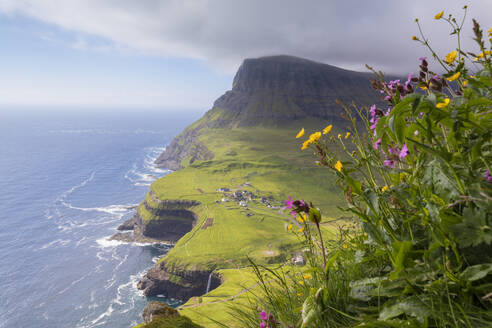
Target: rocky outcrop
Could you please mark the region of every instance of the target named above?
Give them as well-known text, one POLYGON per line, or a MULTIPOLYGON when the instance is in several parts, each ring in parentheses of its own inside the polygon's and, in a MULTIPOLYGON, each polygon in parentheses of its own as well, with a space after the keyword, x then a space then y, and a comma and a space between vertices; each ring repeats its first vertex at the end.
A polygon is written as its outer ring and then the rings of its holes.
POLYGON ((144 320, 145 325, 141 326, 147 328, 191 328, 200 328, 201 326, 193 323, 189 318, 180 315, 178 311, 161 302, 153 301, 148 303, 144 309, 142 316, 144 320))
POLYGON ((133 230, 136 223, 136 218, 134 215, 133 217, 127 220, 119 226, 118 226, 117 230, 124 231, 129 230, 133 230))
POLYGON ((152 215, 152 219, 144 220, 141 214, 137 211, 133 217, 122 224, 117 228, 119 231, 133 230, 133 233, 127 232, 119 232, 112 236, 109 240, 117 240, 125 242, 148 242, 152 243, 159 242, 163 242, 173 244, 192 229, 198 221, 197 215, 188 209, 201 203, 193 200, 160 200, 150 191, 148 196, 151 200, 152 206, 145 199, 142 204, 146 211, 152 215))
POLYGON ((213 160, 214 154, 198 139, 205 128, 229 128, 260 125, 277 126, 291 121, 310 117, 326 120, 336 124, 342 120, 341 116, 343 109, 336 101, 351 105, 354 101, 358 105, 370 105, 380 102, 378 95, 371 87, 369 81, 372 74, 352 71, 292 56, 272 56, 244 60, 234 78, 232 88, 214 102, 213 107, 201 119, 190 126, 177 136, 155 162, 157 166, 175 170, 181 169, 186 158, 190 164, 197 160, 213 160))
POLYGON ((210 276, 210 290, 217 288, 221 283, 221 277, 208 271, 172 270, 167 267, 165 261, 162 261, 149 270, 138 284, 138 289, 142 290, 146 296, 155 296, 160 294, 164 294, 168 297, 179 299, 185 301, 194 296, 202 295, 206 293, 209 277, 210 276))

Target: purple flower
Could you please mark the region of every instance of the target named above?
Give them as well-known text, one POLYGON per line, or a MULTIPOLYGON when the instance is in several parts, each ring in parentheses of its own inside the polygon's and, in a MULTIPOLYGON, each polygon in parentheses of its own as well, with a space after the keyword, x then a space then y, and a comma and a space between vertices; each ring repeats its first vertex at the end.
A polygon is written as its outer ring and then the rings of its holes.
POLYGON ((388 153, 391 155, 398 155, 400 151, 399 151, 398 147, 388 147, 388 153))
POLYGON ((422 61, 426 60, 426 57, 419 57, 419 60, 422 61))
POLYGON ((486 180, 488 183, 492 183, 492 176, 489 170, 487 168, 486 175, 486 180))
POLYGON ((414 131, 414 136, 417 136, 419 133, 419 131, 417 130, 414 131))
POLYGON ((266 323, 263 321, 262 321, 259 326, 259 328, 266 328, 266 323))
POLYGON ((400 160, 404 160, 405 158, 409 153, 409 151, 406 145, 406 142, 402 147, 401 152, 400 150, 399 156, 400 160))
POLYGON ((260 318, 263 320, 267 320, 268 318, 268 314, 267 316, 266 310, 265 312, 264 310, 260 312, 260 318))
POLYGON ((374 141, 373 148, 377 150, 381 144, 382 143, 382 139, 381 138, 379 139, 375 142, 374 141))
POLYGON ((393 168, 395 168, 396 165, 396 161, 391 159, 388 159, 386 160, 382 163, 386 166, 393 168))
POLYGON ((285 201, 286 206, 285 209, 291 209, 293 204, 293 200, 291 196, 288 196, 288 200, 285 201))

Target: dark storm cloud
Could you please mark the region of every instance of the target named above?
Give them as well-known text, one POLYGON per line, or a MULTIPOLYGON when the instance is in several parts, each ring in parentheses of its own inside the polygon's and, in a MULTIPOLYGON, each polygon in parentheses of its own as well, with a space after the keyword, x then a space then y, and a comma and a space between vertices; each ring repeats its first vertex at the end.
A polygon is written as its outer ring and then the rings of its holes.
MULTIPOLYGON (((469 17, 477 17, 488 30, 492 24, 492 0, 465 1, 453 0, 416 0, 412 1, 378 0, 323 0, 316 1, 308 0, 251 0, 245 1, 223 0, 167 1, 145 0, 0 0, 0 11, 12 14, 26 15, 70 30, 99 36, 112 41, 118 47, 130 48, 139 53, 164 56, 198 58, 220 69, 233 72, 244 58, 276 54, 291 54, 362 71, 366 63, 389 72, 403 73, 415 68, 416 58, 428 52, 410 39, 419 33, 413 19, 419 17, 437 50, 443 53, 451 50, 456 46, 449 38, 446 23, 432 19, 436 12, 443 10, 456 15, 463 15, 462 6, 470 4, 469 17)), ((470 19, 466 25, 465 44, 471 45, 470 19)))

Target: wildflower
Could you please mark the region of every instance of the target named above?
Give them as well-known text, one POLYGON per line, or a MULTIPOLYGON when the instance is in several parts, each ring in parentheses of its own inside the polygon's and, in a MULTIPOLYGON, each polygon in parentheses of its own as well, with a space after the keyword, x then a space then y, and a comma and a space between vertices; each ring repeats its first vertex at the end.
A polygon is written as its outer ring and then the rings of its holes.
POLYGON ((311 134, 309 138, 309 141, 312 143, 320 139, 321 137, 321 132, 316 132, 312 134, 311 134))
POLYGON ((299 233, 303 233, 304 231, 304 227, 301 227, 298 231, 299 233))
POLYGON ((340 139, 341 139, 342 135, 341 137, 341 134, 338 134, 337 138, 340 139))
POLYGON ((453 51, 449 53, 448 53, 445 58, 445 60, 448 64, 452 64, 456 59, 457 55, 457 51, 453 51))
POLYGON ((300 285, 304 285, 304 282, 300 280, 301 281, 298 281, 299 286, 300 285))
POLYGON ((293 226, 292 224, 289 224, 287 228, 288 231, 291 231, 293 226))
POLYGON ((427 91, 427 87, 424 85, 425 86, 420 86, 421 89, 425 91, 426 89, 427 91))
POLYGON ((388 190, 389 187, 386 185, 385 186, 381 188, 381 190, 383 193, 387 190, 388 190))
POLYGON ((300 297, 302 296, 302 293, 297 293, 297 296, 300 297))
POLYGON ((487 168, 486 175, 486 180, 488 183, 492 183, 492 176, 489 170, 487 168))
POLYGON ((303 127, 298 133, 296 136, 296 138, 298 138, 302 137, 305 133, 305 131, 303 127))
POLYGON ((348 247, 348 245, 347 244, 343 244, 342 248, 343 247, 345 249, 349 248, 348 247))
POLYGON ((310 140, 306 140, 303 144, 301 148, 301 150, 306 150, 304 149, 308 148, 311 143, 311 142, 310 140))
POLYGON ((419 39, 414 35, 410 38, 415 41, 419 39))
POLYGON ((388 153, 391 155, 397 155, 399 154, 399 150, 398 147, 388 147, 388 153))
POLYGON ((285 201, 286 206, 285 209, 290 209, 292 208, 293 200, 291 196, 288 196, 288 200, 285 201))
POLYGON ((419 133, 419 131, 417 130, 414 131, 414 136, 417 136, 419 133))
POLYGON ((388 159, 384 161, 383 164, 388 167, 395 168, 396 164, 396 161, 391 159, 388 159))
POLYGON ((475 79, 477 77, 473 75, 470 75, 470 79, 471 78, 475 79))
POLYGON ((379 139, 375 142, 374 141, 373 148, 377 150, 381 144, 382 143, 382 139, 381 138, 379 139))
POLYGON ((461 74, 461 72, 458 72, 453 75, 447 78, 448 81, 453 81, 459 78, 461 74))
POLYGON ((491 27, 488 31, 488 35, 492 37, 492 29, 491 27))
POLYGON ((266 311, 265 312, 264 310, 260 312, 260 319, 263 320, 267 320, 268 318, 266 311))
POLYGON ((466 79, 464 82, 463 80, 463 86, 467 86, 468 82, 466 79))
POLYGON ((345 136, 345 139, 348 139, 350 135, 350 132, 347 132, 345 136))
POLYGON ((402 148, 399 154, 399 156, 400 160, 404 160, 405 158, 409 153, 409 151, 406 144, 403 144, 402 148))
POLYGON ((259 328, 267 328, 266 323, 263 321, 262 321, 259 326, 259 328))
POLYGON ((300 223, 304 223, 306 218, 304 214, 301 213, 299 217, 297 219, 300 223))
POLYGON ((332 126, 331 124, 327 126, 323 129, 323 134, 327 134, 332 130, 332 126))
POLYGON ((313 276, 312 275, 308 273, 309 274, 306 274, 302 277, 305 279, 309 279, 313 276))
POLYGON ((434 18, 437 20, 441 19, 444 13, 444 11, 441 12, 437 14, 436 14, 434 18))
POLYGON ((440 109, 444 108, 448 106, 450 102, 450 99, 449 98, 445 98, 444 101, 436 104, 436 107, 440 109))
POLYGON ((341 162, 339 161, 337 161, 335 165, 334 166, 334 167, 337 171, 342 172, 342 168, 343 166, 341 162))

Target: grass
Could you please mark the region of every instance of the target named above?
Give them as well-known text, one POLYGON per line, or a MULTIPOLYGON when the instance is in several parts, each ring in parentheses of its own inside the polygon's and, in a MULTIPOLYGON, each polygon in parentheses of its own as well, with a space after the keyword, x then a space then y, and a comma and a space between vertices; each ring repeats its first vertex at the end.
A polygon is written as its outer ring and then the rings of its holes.
MULTIPOLYGON (((261 127, 228 129, 208 129, 199 138, 215 155, 213 160, 196 162, 153 183, 151 189, 157 198, 173 200, 179 199, 196 200, 202 204, 191 209, 199 216, 199 222, 192 231, 185 235, 165 257, 167 265, 178 269, 189 269, 212 270, 218 268, 236 268, 248 264, 247 257, 251 257, 263 264, 285 260, 298 245, 298 239, 291 234, 286 233, 285 228, 289 218, 277 209, 269 209, 257 199, 248 204, 248 211, 234 202, 219 202, 224 195, 215 191, 221 187, 234 189, 248 190, 261 197, 271 197, 273 205, 281 206, 288 195, 304 197, 311 200, 326 213, 331 213, 332 218, 341 215, 337 207, 342 201, 333 180, 325 170, 314 165, 311 152, 299 150, 301 141, 294 138, 300 126, 304 126, 308 132, 311 121, 305 121, 290 127, 270 129, 261 127), (201 229, 207 218, 214 218, 213 226, 201 229), (251 186, 244 186, 244 182, 249 182, 251 186), (253 216, 245 216, 248 212, 253 216)), ((163 219, 152 215, 141 206, 138 209, 144 220, 163 219)), ((147 196, 147 203, 152 206, 156 206, 147 196)))

